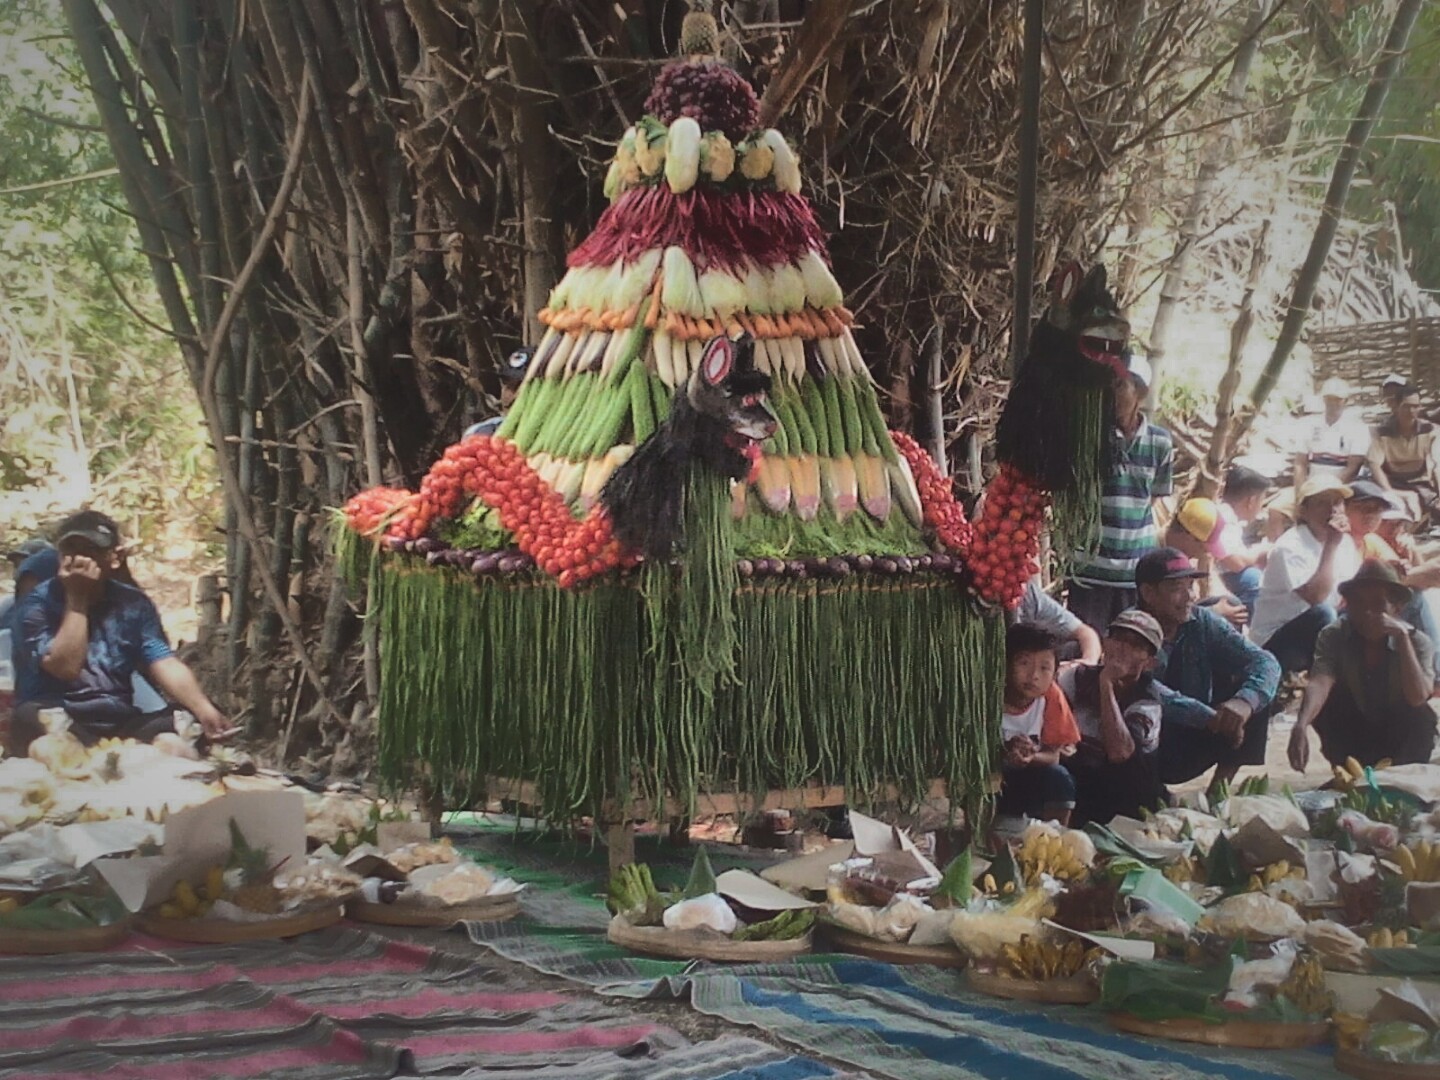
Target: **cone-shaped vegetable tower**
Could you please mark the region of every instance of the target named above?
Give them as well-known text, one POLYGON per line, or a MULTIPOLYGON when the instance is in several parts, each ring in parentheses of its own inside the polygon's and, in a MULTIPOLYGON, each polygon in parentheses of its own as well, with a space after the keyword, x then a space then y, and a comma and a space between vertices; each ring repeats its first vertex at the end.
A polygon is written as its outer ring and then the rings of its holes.
MULTIPOLYGON (((575 251, 539 319, 547 326, 512 410, 495 436, 471 438, 449 449, 414 494, 378 489, 351 501, 344 552, 354 575, 366 575, 382 649, 381 748, 384 770, 397 782, 427 775, 453 799, 476 794, 493 775, 535 779, 549 811, 561 815, 668 792, 686 806, 701 789, 754 791, 816 780, 847 785, 856 801, 887 785, 908 800, 943 778, 956 804, 973 806, 987 789, 997 735, 1004 649, 999 614, 973 600, 963 559, 972 533, 945 480, 913 440, 887 431, 791 147, 777 130, 758 130, 756 96, 745 81, 714 57, 714 22, 688 17, 683 56, 659 73, 643 119, 623 135, 605 183, 611 205, 575 251)), ((1004 586, 1034 571, 1033 546, 995 537, 990 574, 1004 586)))

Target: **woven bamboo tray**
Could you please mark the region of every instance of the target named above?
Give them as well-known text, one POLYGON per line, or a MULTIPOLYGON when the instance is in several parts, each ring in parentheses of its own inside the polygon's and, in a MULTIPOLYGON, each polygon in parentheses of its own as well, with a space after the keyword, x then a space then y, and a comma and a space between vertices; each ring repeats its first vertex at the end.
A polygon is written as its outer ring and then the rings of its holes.
POLYGON ((1233 1020, 1217 1023, 1181 1018, 1156 1021, 1147 1020, 1125 1013, 1110 1013, 1109 1022, 1118 1030, 1138 1035, 1219 1046, 1259 1049, 1290 1049, 1307 1047, 1326 1041, 1330 1036, 1329 1022, 1303 1023, 1288 1023, 1233 1020))
POLYGON ((105 950, 125 940, 133 930, 134 920, 128 918, 106 926, 93 926, 62 930, 0 930, 0 953, 41 955, 105 950))
POLYGON ((901 943, 883 942, 827 921, 821 921, 821 939, 827 948, 879 961, 902 965, 924 964, 948 968, 964 968, 968 962, 968 958, 953 946, 918 946, 901 943))
POLYGON ((712 931, 679 931, 656 927, 634 927, 622 916, 616 915, 610 922, 607 938, 614 944, 645 955, 675 959, 757 963, 783 960, 810 952, 812 944, 812 932, 794 940, 738 942, 712 931))
POLYGON ((1384 1062, 1366 1055, 1357 1050, 1340 1048, 1336 1050, 1335 1063, 1337 1070, 1363 1080, 1440 1080, 1440 1065, 1430 1064, 1400 1064, 1384 1062))
POLYGON ((1100 990, 1091 979, 1079 977, 1059 978, 1048 980, 1035 980, 1021 979, 993 973, 982 972, 970 967, 966 972, 966 980, 970 989, 992 996, 1035 1003, 1086 1005, 1098 1000, 1100 990))
POLYGON ((287 916, 248 922, 209 918, 187 919, 170 919, 152 915, 141 915, 138 928, 155 937, 192 943, 223 944, 292 937, 333 925, 341 919, 344 910, 337 905, 287 916))
POLYGON ((399 901, 388 904, 353 899, 346 905, 345 914, 351 920, 382 925, 420 927, 449 926, 461 921, 480 922, 500 922, 514 918, 521 911, 516 893, 505 896, 481 899, 467 903, 449 906, 435 907, 399 901))

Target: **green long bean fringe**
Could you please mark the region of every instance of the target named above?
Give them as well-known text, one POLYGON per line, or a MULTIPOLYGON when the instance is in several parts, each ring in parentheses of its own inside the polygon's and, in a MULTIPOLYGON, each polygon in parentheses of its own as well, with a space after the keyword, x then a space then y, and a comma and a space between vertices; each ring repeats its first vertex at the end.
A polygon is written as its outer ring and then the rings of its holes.
POLYGON ((666 792, 690 807, 701 791, 760 791, 814 780, 844 784, 858 803, 890 784, 911 804, 922 799, 932 776, 946 780, 956 805, 973 813, 985 797, 998 736, 1003 670, 1003 628, 998 617, 981 613, 948 582, 932 578, 775 581, 743 585, 731 593, 734 679, 716 678, 708 696, 687 670, 675 571, 649 566, 636 582, 607 583, 566 591, 547 581, 484 580, 403 557, 383 558, 370 596, 381 634, 382 676, 380 748, 382 773, 394 785, 428 777, 450 801, 474 798, 488 775, 535 779, 548 815, 595 813, 606 798, 628 794, 650 800, 666 792))

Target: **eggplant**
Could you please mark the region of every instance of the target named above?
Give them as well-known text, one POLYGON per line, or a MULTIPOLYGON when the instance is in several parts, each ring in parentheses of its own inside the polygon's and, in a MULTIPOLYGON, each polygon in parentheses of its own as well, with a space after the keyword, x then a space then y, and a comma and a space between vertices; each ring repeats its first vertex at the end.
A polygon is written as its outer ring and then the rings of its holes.
POLYGON ((471 565, 472 572, 478 575, 492 574, 497 571, 500 558, 499 553, 489 552, 481 555, 471 565))
POLYGON ((844 577, 849 575, 852 571, 849 561, 840 556, 829 558, 827 562, 830 572, 837 577, 844 577))
POLYGON ((898 571, 898 565, 895 560, 889 557, 883 557, 876 560, 874 565, 877 572, 887 575, 895 575, 898 571))
POLYGON ((736 561, 736 571, 739 577, 748 579, 754 575, 755 571, 755 565, 748 559, 741 559, 736 561))
POLYGON ((868 571, 872 569, 874 565, 874 558, 868 554, 862 554, 855 557, 854 563, 857 570, 868 571))
POLYGON ((417 554, 428 555, 440 548, 439 542, 430 537, 421 537, 414 541, 415 546, 414 549, 417 554))
POLYGON ((403 552, 406 547, 406 541, 398 537, 387 537, 384 542, 386 547, 390 552, 395 553, 403 552))
POLYGON ((431 566, 443 565, 447 563, 448 552, 444 550, 430 550, 425 555, 427 563, 431 566))
POLYGON ((899 573, 906 574, 912 573, 915 568, 915 563, 910 557, 900 556, 894 560, 897 569, 899 573))
POLYGON ((516 573, 523 569, 523 561, 515 556, 507 554, 499 558, 497 562, 497 568, 500 573, 508 575, 516 573))

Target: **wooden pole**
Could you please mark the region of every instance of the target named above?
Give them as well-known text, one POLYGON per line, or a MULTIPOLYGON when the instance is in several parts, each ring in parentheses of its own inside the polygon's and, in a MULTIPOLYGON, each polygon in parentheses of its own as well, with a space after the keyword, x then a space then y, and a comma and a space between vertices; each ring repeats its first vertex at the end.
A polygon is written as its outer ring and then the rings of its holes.
POLYGON ((1041 96, 1041 58, 1043 42, 1044 0, 1025 0, 1020 113, 1018 186, 1011 367, 1012 374, 1017 371, 1028 349, 1034 282, 1035 230, 1038 172, 1039 116, 1041 96))
POLYGON ((935 323, 928 356, 927 383, 927 411, 932 437, 931 454, 941 474, 949 476, 943 397, 944 382, 943 363, 943 326, 937 317, 935 323))

